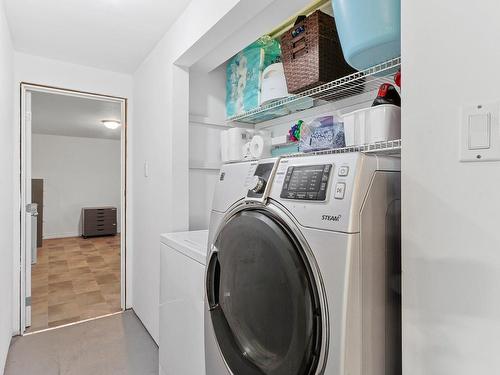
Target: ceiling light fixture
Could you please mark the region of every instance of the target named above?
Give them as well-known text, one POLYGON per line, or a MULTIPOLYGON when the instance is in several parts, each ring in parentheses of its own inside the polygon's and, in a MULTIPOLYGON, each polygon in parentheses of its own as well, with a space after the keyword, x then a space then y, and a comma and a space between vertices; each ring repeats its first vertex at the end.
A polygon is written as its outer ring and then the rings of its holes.
POLYGON ((102 120, 101 122, 106 128, 111 129, 113 130, 118 128, 122 124, 118 121, 116 120, 102 120))

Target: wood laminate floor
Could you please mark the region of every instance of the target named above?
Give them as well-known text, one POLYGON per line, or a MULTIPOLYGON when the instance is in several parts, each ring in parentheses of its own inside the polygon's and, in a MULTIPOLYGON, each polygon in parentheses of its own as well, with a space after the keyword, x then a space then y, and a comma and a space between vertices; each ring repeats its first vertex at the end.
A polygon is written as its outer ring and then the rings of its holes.
POLYGON ((120 301, 120 235, 115 236, 99 237, 84 239, 80 237, 44 240, 43 247, 38 249, 38 259, 36 264, 32 266, 32 325, 27 332, 31 332, 113 313, 121 310, 120 301))

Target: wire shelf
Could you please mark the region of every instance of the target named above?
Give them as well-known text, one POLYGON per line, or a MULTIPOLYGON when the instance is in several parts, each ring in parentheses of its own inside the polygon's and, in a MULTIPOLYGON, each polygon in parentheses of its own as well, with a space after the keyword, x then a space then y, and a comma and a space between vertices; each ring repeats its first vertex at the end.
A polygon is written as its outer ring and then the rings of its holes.
POLYGON ((398 57, 367 69, 305 91, 299 94, 290 96, 265 105, 241 114, 230 117, 226 121, 255 124, 301 111, 330 102, 333 102, 376 90, 384 83, 393 83, 393 77, 401 65, 401 58, 398 57))
POLYGON ((385 155, 400 155, 401 151, 402 144, 401 139, 396 140, 392 140, 388 141, 377 142, 361 145, 344 147, 344 148, 331 149, 308 153, 295 153, 282 156, 284 157, 301 157, 314 155, 337 154, 344 153, 361 152, 370 154, 385 155))

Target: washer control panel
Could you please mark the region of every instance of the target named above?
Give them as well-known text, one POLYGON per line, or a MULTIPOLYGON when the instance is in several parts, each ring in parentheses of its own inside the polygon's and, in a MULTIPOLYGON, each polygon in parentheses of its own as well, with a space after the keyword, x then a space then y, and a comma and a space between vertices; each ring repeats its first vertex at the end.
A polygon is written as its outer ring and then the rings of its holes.
POLYGON ((313 165, 291 166, 287 169, 281 191, 280 197, 286 199, 321 201, 325 201, 327 195, 328 183, 330 178, 330 174, 333 167, 332 164, 319 164, 317 165, 313 165))
POLYGON ((371 188, 372 180, 377 171, 388 172, 392 171, 397 172, 400 168, 400 158, 370 155, 354 152, 349 153, 306 155, 281 158, 274 174, 271 190, 268 197, 271 204, 276 203, 277 207, 285 210, 303 227, 335 231, 346 233, 356 233, 360 231, 360 216, 366 195, 371 188))

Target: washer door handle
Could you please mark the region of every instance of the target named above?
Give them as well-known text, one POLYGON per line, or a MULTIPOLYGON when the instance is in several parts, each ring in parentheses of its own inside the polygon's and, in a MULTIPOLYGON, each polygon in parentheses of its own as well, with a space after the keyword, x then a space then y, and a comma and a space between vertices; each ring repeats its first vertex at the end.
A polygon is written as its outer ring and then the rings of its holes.
POLYGON ((207 270, 207 278, 206 282, 207 288, 207 298, 209 306, 209 310, 211 311, 219 307, 219 301, 220 279, 220 263, 218 259, 218 252, 213 252, 210 259, 207 270))

